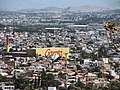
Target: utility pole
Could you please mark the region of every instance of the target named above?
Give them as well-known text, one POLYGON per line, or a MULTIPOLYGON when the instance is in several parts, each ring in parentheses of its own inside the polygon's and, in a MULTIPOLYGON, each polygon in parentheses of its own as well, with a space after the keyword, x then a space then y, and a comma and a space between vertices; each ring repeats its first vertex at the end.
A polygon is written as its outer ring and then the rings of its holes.
POLYGON ((16 84, 15 86, 17 76, 16 73, 16 60, 14 60, 14 69, 13 76, 15 88, 16 88, 16 84))
POLYGON ((65 86, 66 90, 67 90, 67 57, 68 53, 64 53, 65 55, 65 86))

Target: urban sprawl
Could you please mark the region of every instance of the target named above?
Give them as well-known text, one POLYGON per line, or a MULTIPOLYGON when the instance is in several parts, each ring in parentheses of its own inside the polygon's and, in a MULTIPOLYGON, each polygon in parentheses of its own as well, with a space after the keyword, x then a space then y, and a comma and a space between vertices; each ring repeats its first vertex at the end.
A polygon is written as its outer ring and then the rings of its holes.
POLYGON ((6 11, 0 11, 0 90, 120 90, 120 27, 119 29, 120 21, 120 9, 114 10, 109 10, 99 9, 97 13, 97 11, 85 12, 81 11, 81 12, 77 11, 72 8, 68 8, 64 9, 50 7, 52 8, 48 8, 37 10, 22 10, 14 12, 6 11))

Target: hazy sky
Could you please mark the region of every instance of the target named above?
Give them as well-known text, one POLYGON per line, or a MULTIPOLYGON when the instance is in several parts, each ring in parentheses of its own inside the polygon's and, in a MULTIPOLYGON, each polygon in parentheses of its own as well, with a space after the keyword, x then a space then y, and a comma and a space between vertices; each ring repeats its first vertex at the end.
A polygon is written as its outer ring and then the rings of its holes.
POLYGON ((116 7, 120 8, 120 0, 0 0, 0 10, 13 10, 26 9, 30 9, 34 8, 38 9, 46 7, 53 7, 51 6, 56 7, 77 7, 85 5, 90 5, 99 6, 103 6, 107 7, 116 8, 116 7))

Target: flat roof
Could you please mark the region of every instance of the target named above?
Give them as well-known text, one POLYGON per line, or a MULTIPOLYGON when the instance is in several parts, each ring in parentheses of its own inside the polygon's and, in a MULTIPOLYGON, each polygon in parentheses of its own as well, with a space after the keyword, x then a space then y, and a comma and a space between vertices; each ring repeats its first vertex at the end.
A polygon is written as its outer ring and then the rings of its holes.
POLYGON ((44 48, 31 48, 26 50, 30 50, 41 49, 55 49, 62 48, 60 49, 67 48, 68 49, 70 47, 48 47, 44 48))
POLYGON ((6 54, 26 54, 26 52, 6 52, 6 54))
POLYGON ((59 30, 63 28, 61 28, 44 28, 47 30, 59 30))
POLYGON ((68 27, 88 27, 88 25, 68 25, 68 27))
POLYGON ((4 55, 8 55, 15 56, 26 56, 27 53, 25 52, 8 52, 4 53, 4 55))
POLYGON ((97 29, 97 31, 106 31, 106 29, 97 29))

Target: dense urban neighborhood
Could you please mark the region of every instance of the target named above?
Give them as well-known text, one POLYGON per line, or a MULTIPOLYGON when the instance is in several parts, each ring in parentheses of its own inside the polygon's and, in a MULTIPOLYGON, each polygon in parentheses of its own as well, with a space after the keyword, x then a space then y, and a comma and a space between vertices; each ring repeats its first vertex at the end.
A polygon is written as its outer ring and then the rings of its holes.
POLYGON ((0 90, 120 90, 120 9, 111 10, 107 8, 96 8, 88 9, 72 8, 73 7, 64 8, 48 7, 44 9, 34 10, 5 11, 0 11, 0 90))

